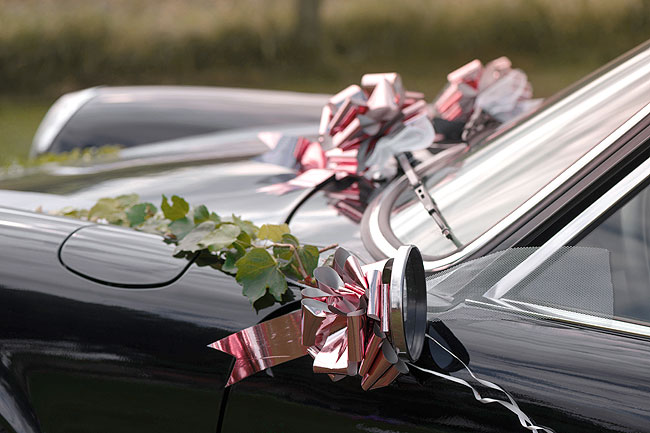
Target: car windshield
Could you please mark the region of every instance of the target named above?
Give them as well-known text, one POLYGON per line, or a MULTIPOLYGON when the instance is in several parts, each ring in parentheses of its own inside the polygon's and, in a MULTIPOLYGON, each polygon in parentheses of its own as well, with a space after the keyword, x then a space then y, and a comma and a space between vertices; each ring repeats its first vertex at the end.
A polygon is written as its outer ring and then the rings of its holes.
MULTIPOLYGON (((451 165, 423 176, 423 181, 463 248, 511 214, 584 155, 590 151, 650 101, 650 46, 645 44, 620 58, 558 97, 547 102, 534 114, 476 145, 458 161, 451 165)), ((443 237, 430 215, 424 209, 411 190, 406 189, 392 204, 390 215, 390 227, 400 243, 417 245, 425 255, 432 257, 446 256, 459 249, 443 237)))

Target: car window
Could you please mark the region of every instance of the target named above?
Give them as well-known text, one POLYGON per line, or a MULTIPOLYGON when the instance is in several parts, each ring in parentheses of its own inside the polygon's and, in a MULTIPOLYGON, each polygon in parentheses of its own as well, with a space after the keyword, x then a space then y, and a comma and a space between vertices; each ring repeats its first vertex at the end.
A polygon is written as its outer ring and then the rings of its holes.
MULTIPOLYGON (((583 82, 570 92, 554 100, 538 113, 475 147, 458 161, 444 170, 431 173, 423 180, 459 242, 462 248, 520 209, 524 203, 540 192, 579 159, 590 152, 650 101, 650 48, 644 47, 608 66, 605 71, 583 82)), ((428 257, 444 257, 457 249, 442 236, 431 218, 410 190, 406 190, 393 204, 390 216, 390 228, 401 244, 416 244, 428 257)))
POLYGON ((613 312, 616 317, 647 322, 650 323, 650 186, 647 186, 624 205, 595 227, 575 245, 605 249, 609 254, 609 262, 613 292, 613 312))
POLYGON ((493 253, 432 276, 428 281, 429 309, 437 312, 451 310, 460 302, 473 303, 523 314, 529 314, 594 327, 650 337, 650 159, 645 159, 614 186, 603 193, 575 218, 565 224, 547 241, 540 247, 513 248, 493 253))

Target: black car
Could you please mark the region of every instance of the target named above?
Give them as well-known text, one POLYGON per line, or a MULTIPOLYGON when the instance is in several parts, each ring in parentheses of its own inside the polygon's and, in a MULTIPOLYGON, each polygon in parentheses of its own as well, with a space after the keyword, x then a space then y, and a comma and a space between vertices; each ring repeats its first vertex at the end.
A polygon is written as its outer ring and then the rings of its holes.
MULTIPOLYGON (((225 214, 242 214, 256 222, 287 223, 300 240, 318 245, 341 244, 367 262, 393 256, 401 244, 416 244, 422 252, 427 278, 429 329, 479 376, 506 389, 535 424, 560 432, 650 432, 650 44, 644 44, 547 101, 536 112, 470 147, 455 147, 432 155, 415 168, 461 245, 448 241, 419 203, 404 176, 393 181, 370 200, 359 224, 328 205, 328 190, 289 193, 278 197, 259 192, 259 187, 285 180, 292 171, 232 154, 228 160, 138 159, 36 173, 0 182, 0 396, 0 420, 8 432, 376 432, 486 432, 525 431, 515 415, 500 405, 478 403, 468 389, 413 369, 386 388, 364 392, 353 378, 332 382, 326 375, 314 374, 309 356, 281 364, 225 388, 234 361, 229 355, 206 347, 210 342, 300 307, 297 301, 255 312, 232 277, 173 255, 173 248, 155 235, 36 212, 70 205, 87 206, 101 197, 133 192, 150 201, 174 192, 225 214)), ((468 379, 466 371, 429 341, 417 366, 468 379)), ((493 397, 497 391, 481 389, 481 393, 493 397)), ((246 149, 244 138, 234 146, 246 149)), ((301 287, 291 286, 298 299, 301 287)))

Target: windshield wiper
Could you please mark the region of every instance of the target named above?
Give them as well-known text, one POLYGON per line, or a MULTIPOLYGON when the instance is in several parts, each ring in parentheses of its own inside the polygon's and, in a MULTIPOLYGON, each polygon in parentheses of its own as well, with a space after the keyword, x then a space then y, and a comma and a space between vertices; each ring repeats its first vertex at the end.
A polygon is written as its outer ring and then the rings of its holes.
POLYGON ((396 155, 399 163, 406 176, 411 187, 418 199, 438 226, 445 237, 454 243, 454 245, 459 249, 462 245, 454 235, 445 219, 441 213, 436 203, 433 199, 410 163, 407 156, 403 153, 396 155))

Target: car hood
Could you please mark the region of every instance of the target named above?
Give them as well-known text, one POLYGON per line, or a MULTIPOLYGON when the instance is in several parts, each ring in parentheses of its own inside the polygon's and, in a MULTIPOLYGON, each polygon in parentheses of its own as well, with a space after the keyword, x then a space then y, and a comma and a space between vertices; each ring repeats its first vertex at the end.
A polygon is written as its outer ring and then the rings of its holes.
POLYGON ((295 176, 294 170, 249 159, 206 162, 198 164, 185 164, 142 166, 131 166, 111 170, 88 167, 87 171, 70 169, 68 174, 41 172, 0 182, 0 201, 4 206, 28 210, 41 209, 48 212, 68 206, 87 208, 103 197, 114 197, 122 194, 137 193, 141 199, 159 205, 162 196, 180 195, 192 205, 203 205, 223 216, 235 214, 259 224, 284 222, 290 213, 295 210, 290 225, 292 232, 303 242, 319 245, 339 244, 348 248, 366 260, 370 258, 361 242, 358 224, 343 216, 330 206, 324 193, 316 193, 307 200, 302 200, 310 190, 299 190, 278 196, 259 191, 261 187, 285 181, 295 176))

